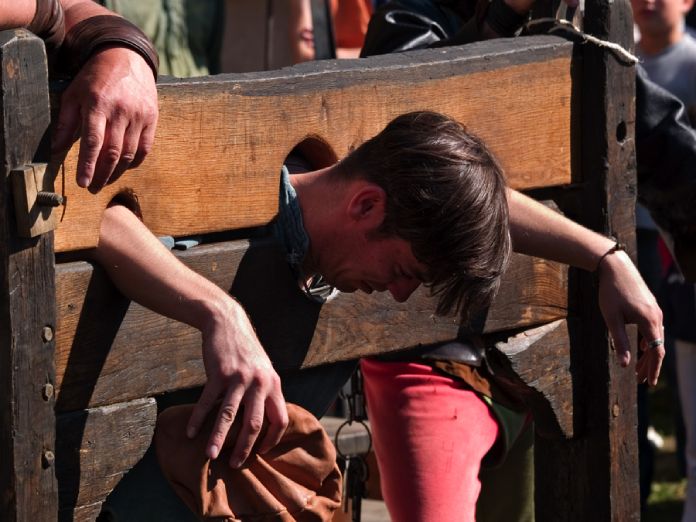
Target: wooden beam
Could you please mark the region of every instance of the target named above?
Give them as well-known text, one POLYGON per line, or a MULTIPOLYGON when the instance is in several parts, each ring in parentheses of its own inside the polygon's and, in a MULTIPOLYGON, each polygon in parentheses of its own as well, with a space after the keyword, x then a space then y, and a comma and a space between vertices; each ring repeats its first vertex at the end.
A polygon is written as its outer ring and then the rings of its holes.
MULTIPOLYGON (((591 274, 571 270, 568 291, 573 295, 582 330, 573 334, 575 345, 571 351, 574 393, 583 399, 576 403, 575 417, 583 421, 576 427, 573 440, 543 440, 543 451, 536 451, 537 501, 536 519, 562 522, 595 520, 610 521, 638 521, 640 517, 636 417, 636 382, 633 369, 621 368, 611 347, 598 304, 596 285, 591 274), (578 480, 578 477, 591 477, 591 480, 578 480)), ((579 47, 578 74, 573 86, 578 89, 580 108, 581 175, 585 185, 579 203, 583 211, 578 217, 581 223, 595 230, 618 237, 624 243, 633 244, 635 191, 634 108, 635 69, 621 62, 603 48, 583 45, 579 47)), ((633 32, 631 9, 628 1, 588 0, 585 5, 584 31, 599 38, 631 49, 633 32)))
POLYGON ((9 175, 11 170, 25 166, 35 160, 42 139, 49 125, 49 113, 46 60, 42 42, 25 30, 0 32, 0 209, 0 520, 10 522, 52 521, 56 519, 58 499, 54 468, 55 417, 53 412, 55 297, 52 234, 47 234, 31 240, 17 237, 9 175))
MULTIPOLYGON (((455 338, 459 329, 458 321, 452 318, 438 318, 433 315, 435 306, 425 290, 420 290, 406 303, 397 303, 386 294, 343 294, 322 306, 307 299, 294 283, 284 259, 271 241, 258 241, 251 248, 246 240, 202 246, 176 254, 188 265, 234 295, 248 311, 262 343, 280 372, 306 367, 455 338)), ((200 357, 200 337, 196 330, 153 313, 122 298, 102 271, 85 262, 57 265, 58 324, 56 358, 59 391, 57 409, 63 411, 123 401, 155 393, 202 384, 205 378, 200 357)), ((486 331, 523 327, 564 318, 567 312, 566 268, 527 256, 515 256, 504 279, 499 297, 490 310, 486 331)))
POLYGON ((492 345, 487 351, 488 362, 496 377, 496 383, 503 385, 515 396, 523 399, 533 412, 536 432, 546 438, 569 438, 573 436, 573 386, 570 370, 570 348, 571 340, 566 320, 559 320, 551 323, 535 327, 513 335, 494 335, 487 343, 492 345))
POLYGON ((117 192, 131 188, 139 198, 146 224, 157 234, 177 236, 255 226, 267 223, 276 214, 280 168, 291 149, 309 136, 320 137, 338 158, 382 129, 396 115, 418 109, 438 110, 457 118, 485 139, 501 160, 512 187, 521 188, 566 184, 571 180, 570 164, 571 44, 555 37, 534 37, 522 39, 505 39, 458 47, 374 57, 367 59, 307 63, 279 71, 217 76, 203 79, 177 80, 159 85, 160 119, 154 148, 143 164, 95 196, 75 185, 77 144, 63 161, 55 160, 48 171, 56 176, 56 190, 67 198, 56 234, 57 252, 95 246, 102 211, 117 192))
POLYGON ((157 406, 154 399, 146 398, 123 404, 118 404, 60 415, 57 419, 56 473, 58 477, 60 520, 94 520, 93 515, 98 514, 101 504, 117 484, 123 475, 141 459, 152 441, 157 413, 157 406))

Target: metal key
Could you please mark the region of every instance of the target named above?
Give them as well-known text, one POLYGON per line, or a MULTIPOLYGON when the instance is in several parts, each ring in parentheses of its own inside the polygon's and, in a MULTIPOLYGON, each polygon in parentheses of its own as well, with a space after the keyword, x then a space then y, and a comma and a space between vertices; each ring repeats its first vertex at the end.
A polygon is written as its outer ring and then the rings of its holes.
POLYGON ((356 456, 352 458, 351 471, 348 490, 351 498, 352 522, 359 522, 361 518, 361 505, 365 490, 365 482, 367 478, 367 467, 366 462, 363 456, 356 456))
POLYGON ((352 499, 350 490, 351 486, 352 473, 351 472, 351 460, 352 460, 350 456, 343 456, 342 458, 344 463, 342 467, 343 478, 342 497, 341 505, 344 513, 348 513, 349 509, 349 503, 352 499))

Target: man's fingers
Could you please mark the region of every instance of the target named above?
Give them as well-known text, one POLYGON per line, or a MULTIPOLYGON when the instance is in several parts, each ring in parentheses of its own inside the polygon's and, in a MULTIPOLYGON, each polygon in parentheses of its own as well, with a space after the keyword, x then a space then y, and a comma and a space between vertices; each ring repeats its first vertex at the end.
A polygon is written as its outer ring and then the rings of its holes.
POLYGON ((198 433, 206 417, 213 408, 218 397, 218 388, 209 381, 205 386, 202 393, 193 410, 187 426, 187 436, 190 438, 194 438, 198 433))
POLYGON ((206 455, 212 459, 216 459, 219 455, 231 426, 238 412, 239 408, 244 393, 244 389, 241 385, 230 387, 219 409, 217 417, 206 448, 206 455))
POLYGON ((155 140, 156 125, 154 123, 144 126, 140 135, 140 141, 133 161, 131 164, 131 168, 138 167, 143 161, 152 148, 155 140))
POLYGON ((80 148, 78 157, 77 178, 78 185, 84 188, 89 187, 93 179, 98 158, 104 142, 106 122, 106 116, 100 112, 90 111, 83 119, 81 133, 81 137, 80 148))
POLYGON ((244 408, 244 415, 243 422, 232 453, 229 463, 234 468, 240 467, 249 456, 263 426, 264 412, 264 401, 259 390, 251 391, 247 391, 247 398, 244 408))
POLYGON ((646 380, 650 386, 655 386, 657 383, 665 353, 664 343, 658 344, 652 346, 644 337, 641 341, 641 350, 644 352, 637 366, 636 370, 638 377, 640 383, 646 380))
POLYGON ((66 96, 63 96, 60 111, 52 139, 52 152, 59 152, 67 150, 75 138, 78 129, 80 125, 80 106, 68 101, 66 96))
POLYGON ((135 165, 134 164, 138 149, 142 128, 138 125, 132 122, 127 128, 123 137, 123 144, 119 159, 106 184, 110 184, 114 182, 128 169, 135 165))
POLYGON ((662 363, 664 359, 665 352, 664 351, 664 346, 660 346, 656 351, 657 352, 653 360, 651 360, 651 364, 649 370, 648 381, 651 386, 656 386, 660 374, 662 363))
POLYGON ((262 454, 270 450, 278 443, 285 432, 288 424, 288 417, 286 404, 279 385, 277 391, 267 398, 265 406, 266 409, 265 414, 269 424, 267 431, 261 443, 258 447, 258 453, 262 454))
POLYGON ((638 323, 638 329, 642 337, 641 345, 641 349, 645 352, 642 358, 646 359, 647 369, 647 379, 650 386, 656 386, 665 352, 664 343, 664 329, 662 325, 663 316, 658 308, 655 313, 644 321, 638 323))
MULTIPOLYGON (((636 375, 638 384, 645 382, 648 378, 648 370, 649 366, 648 362, 649 358, 648 354, 643 354, 638 360, 636 364, 636 375)), ((644 350, 643 341, 641 341, 641 350, 644 350)))
POLYGON ((107 123, 105 137, 98 155, 93 178, 90 184, 90 191, 97 192, 106 185, 121 159, 124 142, 124 137, 129 122, 123 118, 118 118, 107 123))
POLYGON ((626 367, 630 362, 630 343, 625 328, 624 321, 619 317, 614 317, 613 319, 605 318, 616 352, 616 354, 622 367, 626 367))

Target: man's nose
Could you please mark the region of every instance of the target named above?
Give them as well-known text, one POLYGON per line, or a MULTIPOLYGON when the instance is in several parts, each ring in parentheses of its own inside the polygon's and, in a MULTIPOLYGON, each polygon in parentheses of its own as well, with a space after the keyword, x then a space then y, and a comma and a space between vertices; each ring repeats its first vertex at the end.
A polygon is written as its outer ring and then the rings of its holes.
POLYGON ((413 279, 407 279, 399 279, 389 284, 387 288, 393 297, 398 302, 405 302, 420 285, 420 281, 413 279))

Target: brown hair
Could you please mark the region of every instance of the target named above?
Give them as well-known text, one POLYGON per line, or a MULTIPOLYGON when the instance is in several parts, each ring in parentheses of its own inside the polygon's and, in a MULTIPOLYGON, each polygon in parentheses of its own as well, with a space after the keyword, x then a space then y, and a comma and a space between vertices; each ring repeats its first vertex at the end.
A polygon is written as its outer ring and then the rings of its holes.
POLYGON ((396 236, 408 241, 417 259, 428 267, 427 282, 432 294, 438 297, 437 314, 445 314, 457 311, 466 319, 474 311, 488 305, 497 291, 511 252, 504 174, 496 159, 481 140, 467 131, 464 126, 450 118, 434 112, 420 111, 402 115, 391 121, 383 131, 360 146, 339 164, 338 169, 342 176, 363 178, 382 187, 387 194, 386 213, 380 232, 387 236, 396 236))

